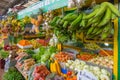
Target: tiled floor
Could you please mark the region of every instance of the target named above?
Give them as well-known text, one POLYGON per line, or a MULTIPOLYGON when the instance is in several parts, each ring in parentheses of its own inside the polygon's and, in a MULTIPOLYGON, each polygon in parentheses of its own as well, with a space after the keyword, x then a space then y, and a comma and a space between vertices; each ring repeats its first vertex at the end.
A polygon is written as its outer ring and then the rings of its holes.
POLYGON ((2 76, 4 72, 4 70, 0 68, 0 80, 2 80, 2 76))

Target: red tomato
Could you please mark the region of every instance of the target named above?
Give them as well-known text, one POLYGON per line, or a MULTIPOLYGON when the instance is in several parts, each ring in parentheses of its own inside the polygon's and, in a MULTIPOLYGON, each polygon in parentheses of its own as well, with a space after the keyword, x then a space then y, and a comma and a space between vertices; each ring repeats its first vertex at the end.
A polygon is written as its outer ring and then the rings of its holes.
POLYGON ((67 74, 69 76, 73 75, 72 74, 72 71, 68 71, 67 74))

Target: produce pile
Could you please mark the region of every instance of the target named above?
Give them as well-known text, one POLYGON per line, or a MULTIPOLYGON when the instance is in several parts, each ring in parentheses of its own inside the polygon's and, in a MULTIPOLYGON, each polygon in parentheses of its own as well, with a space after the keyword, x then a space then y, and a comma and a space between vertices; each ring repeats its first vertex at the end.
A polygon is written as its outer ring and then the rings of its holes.
POLYGON ((15 80, 17 77, 17 80, 26 80, 24 78, 19 71, 16 71, 18 70, 14 68, 10 68, 7 73, 6 71, 3 76, 2 80, 15 80))
POLYGON ((78 54, 75 56, 79 59, 85 61, 87 61, 96 57, 97 57, 97 54, 95 54, 84 52, 85 53, 78 54))
POLYGON ((101 56, 108 56, 104 53, 107 52, 110 56, 113 56, 113 50, 103 50, 106 52, 103 52, 101 49, 99 52, 100 57, 101 56))
POLYGON ((115 6, 108 2, 104 2, 99 5, 94 6, 94 8, 93 8, 91 13, 89 13, 82 11, 80 13, 72 12, 74 13, 69 13, 63 17, 59 16, 54 17, 52 21, 49 23, 54 30, 54 32, 58 38, 60 40, 58 41, 65 42, 69 40, 74 39, 75 39, 76 33, 76 32, 79 33, 83 32, 86 38, 101 38, 99 39, 104 40, 109 37, 110 38, 111 36, 109 35, 113 34, 113 27, 112 22, 111 20, 116 18, 120 16, 119 12, 115 6))
POLYGON ((114 64, 113 60, 113 56, 108 56, 104 57, 98 57, 90 60, 88 61, 102 66, 103 66, 107 68, 113 69, 113 64, 114 64))
POLYGON ((106 80, 110 80, 110 73, 106 70, 102 68, 100 68, 96 66, 88 65, 86 62, 78 60, 77 58, 75 61, 71 60, 68 60, 66 64, 65 64, 67 68, 69 68, 70 69, 78 72, 80 70, 86 70, 92 73, 96 76, 97 80, 101 80, 105 79, 106 80))
POLYGON ((41 65, 40 66, 36 66, 33 72, 33 75, 32 75, 34 78, 34 80, 45 80, 45 77, 49 74, 50 74, 49 70, 45 67, 47 66, 41 65))
POLYGON ((61 62, 67 62, 65 61, 70 60, 74 59, 74 57, 68 53, 66 52, 60 52, 56 54, 55 55, 55 59, 56 59, 61 62))

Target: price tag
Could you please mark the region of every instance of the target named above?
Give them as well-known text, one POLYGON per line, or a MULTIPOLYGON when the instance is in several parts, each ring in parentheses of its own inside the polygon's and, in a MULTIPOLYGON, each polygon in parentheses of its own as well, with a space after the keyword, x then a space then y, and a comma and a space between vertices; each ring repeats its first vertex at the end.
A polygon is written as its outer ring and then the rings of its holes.
POLYGON ((77 75, 77 80, 98 80, 93 73, 90 72, 86 70, 81 70, 83 71, 79 71, 77 75))

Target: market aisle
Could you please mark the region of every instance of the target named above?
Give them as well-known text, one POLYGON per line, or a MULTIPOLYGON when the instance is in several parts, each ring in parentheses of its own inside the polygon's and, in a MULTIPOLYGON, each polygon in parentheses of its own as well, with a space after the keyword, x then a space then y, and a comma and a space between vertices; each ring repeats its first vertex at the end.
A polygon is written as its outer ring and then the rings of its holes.
POLYGON ((2 76, 4 72, 4 70, 2 69, 0 69, 0 80, 2 80, 2 76))

